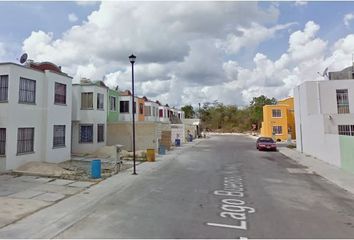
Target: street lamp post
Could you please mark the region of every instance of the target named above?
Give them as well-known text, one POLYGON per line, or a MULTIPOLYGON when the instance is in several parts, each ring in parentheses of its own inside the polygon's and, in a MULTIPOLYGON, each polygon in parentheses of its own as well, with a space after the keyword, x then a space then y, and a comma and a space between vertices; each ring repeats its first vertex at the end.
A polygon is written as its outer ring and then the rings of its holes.
POLYGON ((135 146, 135 116, 134 107, 135 103, 134 98, 135 95, 134 90, 134 65, 136 57, 132 54, 129 58, 132 68, 132 121, 133 139, 133 175, 137 175, 136 170, 136 163, 135 146))

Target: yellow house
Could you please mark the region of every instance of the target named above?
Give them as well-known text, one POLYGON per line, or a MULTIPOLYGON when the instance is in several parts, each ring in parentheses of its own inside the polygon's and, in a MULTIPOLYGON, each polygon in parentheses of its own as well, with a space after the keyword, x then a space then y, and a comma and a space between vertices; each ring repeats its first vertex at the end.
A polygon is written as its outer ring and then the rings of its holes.
POLYGON ((278 101, 276 105, 265 105, 263 108, 263 120, 261 128, 261 136, 268 137, 273 137, 273 139, 278 140, 296 139, 295 127, 294 104, 294 97, 290 97, 285 99, 278 101))

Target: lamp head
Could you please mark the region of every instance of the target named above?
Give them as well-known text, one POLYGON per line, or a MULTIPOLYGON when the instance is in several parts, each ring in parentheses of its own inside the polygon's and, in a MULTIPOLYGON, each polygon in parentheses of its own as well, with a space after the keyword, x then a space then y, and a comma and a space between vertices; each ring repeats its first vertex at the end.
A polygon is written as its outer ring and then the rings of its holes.
POLYGON ((129 56, 129 59, 132 64, 136 63, 135 62, 136 56, 134 56, 133 54, 129 56))

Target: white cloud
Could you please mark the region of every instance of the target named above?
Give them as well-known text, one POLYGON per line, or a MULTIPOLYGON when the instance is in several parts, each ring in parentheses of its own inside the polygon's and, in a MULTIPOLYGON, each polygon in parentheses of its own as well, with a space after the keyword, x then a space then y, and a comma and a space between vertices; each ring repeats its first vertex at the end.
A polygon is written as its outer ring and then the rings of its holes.
POLYGON ((288 51, 291 55, 294 60, 301 61, 309 59, 317 58, 325 51, 327 43, 320 39, 315 37, 320 28, 321 27, 312 21, 306 23, 304 31, 297 31, 291 34, 289 40, 289 47, 288 51))
POLYGON ((71 22, 75 22, 78 21, 78 17, 73 13, 70 13, 68 16, 68 20, 71 22))
POLYGON ((277 25, 273 27, 269 28, 253 22, 250 27, 240 27, 235 30, 239 33, 235 34, 233 33, 228 35, 226 41, 219 43, 219 46, 225 49, 227 53, 231 53, 235 54, 239 52, 239 50, 245 47, 249 48, 258 46, 262 42, 273 37, 277 31, 283 30, 288 28, 295 23, 290 23, 281 25, 277 25))
POLYGON ((247 104, 252 97, 263 94, 273 97, 282 98, 291 94, 292 88, 303 81, 319 79, 317 73, 329 66, 330 70, 340 70, 350 63, 353 48, 354 35, 349 35, 339 40, 332 46, 328 46, 328 42, 318 37, 320 26, 311 20, 303 28, 292 33, 284 32, 289 35, 288 49, 283 52, 278 59, 273 60, 264 53, 259 52, 253 55, 253 66, 244 67, 241 61, 229 60, 241 49, 255 49, 260 44, 275 37, 278 32, 289 28, 294 23, 282 24, 275 23, 280 12, 273 3, 268 9, 260 9, 256 2, 130 2, 102 2, 98 10, 91 13, 85 22, 72 27, 61 36, 56 36, 52 33, 41 31, 32 32, 23 43, 23 51, 28 52, 30 58, 36 61, 53 61, 74 77, 74 83, 83 77, 99 80, 105 78, 105 82, 111 87, 118 87, 123 90, 131 88, 131 65, 127 57, 133 52, 137 57, 135 69, 136 94, 176 106, 200 103, 217 100, 226 104, 247 104))
POLYGON ((350 22, 354 19, 354 14, 352 13, 348 13, 350 14, 346 14, 343 19, 343 21, 345 25, 345 26, 349 27, 350 26, 350 22))

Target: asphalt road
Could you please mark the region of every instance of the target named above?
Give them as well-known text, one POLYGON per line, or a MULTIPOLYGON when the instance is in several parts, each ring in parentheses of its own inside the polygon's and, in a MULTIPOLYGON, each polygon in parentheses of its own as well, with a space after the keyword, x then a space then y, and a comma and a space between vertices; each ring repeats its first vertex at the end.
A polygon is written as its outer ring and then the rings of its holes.
POLYGON ((185 151, 167 165, 157 171, 151 173, 135 182, 130 187, 113 193, 98 204, 90 214, 56 237, 61 238, 238 238, 242 237, 249 238, 354 238, 354 196, 328 182, 320 176, 306 173, 303 167, 298 165, 278 152, 258 152, 255 148, 254 140, 244 136, 214 136, 185 151))

